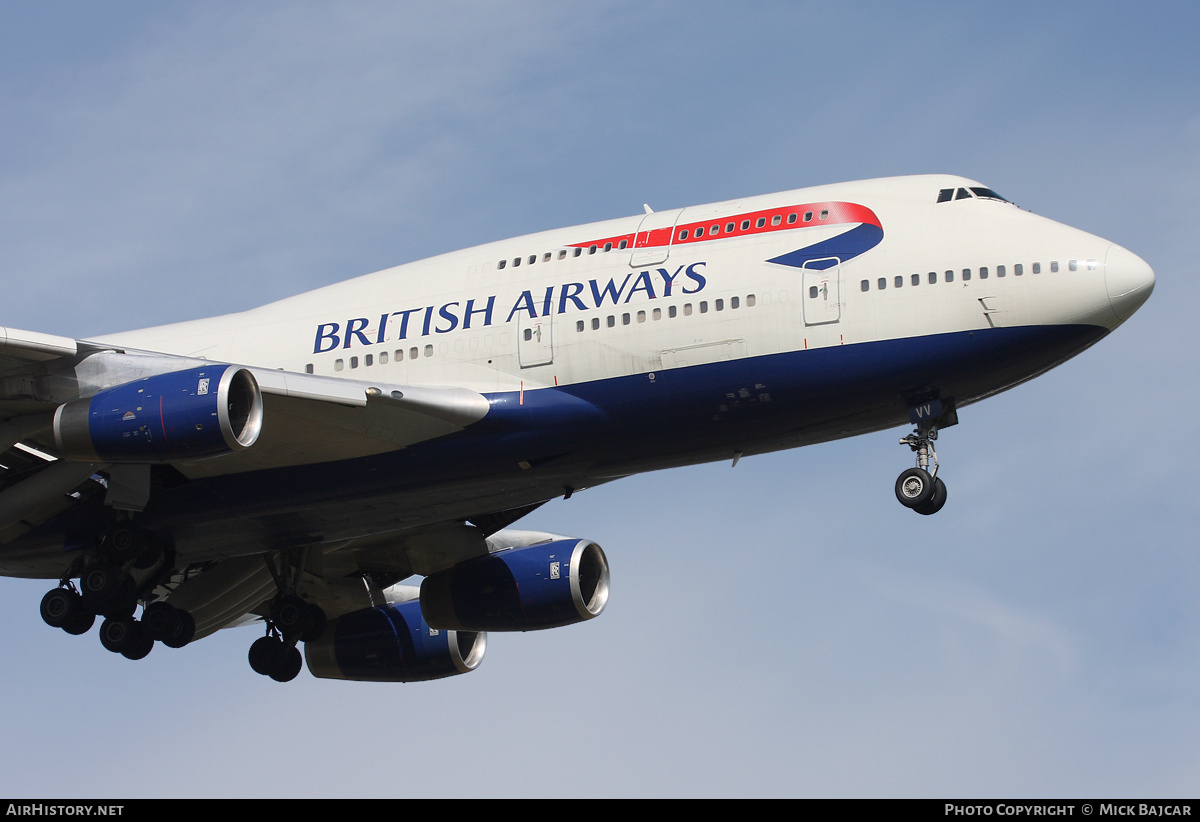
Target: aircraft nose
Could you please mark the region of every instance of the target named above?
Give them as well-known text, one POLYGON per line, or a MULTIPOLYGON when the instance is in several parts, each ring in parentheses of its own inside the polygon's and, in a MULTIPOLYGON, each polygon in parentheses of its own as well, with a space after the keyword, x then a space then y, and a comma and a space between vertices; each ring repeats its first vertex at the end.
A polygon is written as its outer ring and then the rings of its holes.
POLYGON ((1120 321, 1128 319, 1149 297, 1155 284, 1155 275, 1150 266, 1138 256, 1116 244, 1111 244, 1108 249, 1105 260, 1105 280, 1111 306, 1120 321))

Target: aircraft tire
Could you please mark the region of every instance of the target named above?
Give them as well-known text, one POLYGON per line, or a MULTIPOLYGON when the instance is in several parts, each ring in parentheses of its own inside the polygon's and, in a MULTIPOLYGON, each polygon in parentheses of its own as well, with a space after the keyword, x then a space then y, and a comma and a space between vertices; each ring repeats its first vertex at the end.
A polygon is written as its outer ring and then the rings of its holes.
POLYGON ((940 511, 945 504, 947 499, 947 489, 945 484, 940 478, 936 478, 934 492, 928 501, 924 504, 914 509, 920 514, 925 515, 931 515, 940 511))
POLYGON ((278 667, 284 656, 282 643, 274 637, 264 636, 255 641, 251 646, 248 654, 249 664, 254 671, 262 675, 268 675, 278 667))
POLYGON ((910 468, 900 474, 896 481, 895 488, 896 497, 900 503, 906 507, 915 509, 929 501, 934 492, 934 480, 928 472, 921 468, 910 468))
POLYGON ((303 666, 303 660, 300 651, 293 646, 268 675, 274 680, 280 682, 287 682, 296 678, 303 666))
POLYGON ((56 588, 49 591, 42 599, 40 607, 40 612, 43 619, 49 626, 57 628, 65 628, 70 625, 78 612, 86 609, 78 594, 67 588, 56 588))

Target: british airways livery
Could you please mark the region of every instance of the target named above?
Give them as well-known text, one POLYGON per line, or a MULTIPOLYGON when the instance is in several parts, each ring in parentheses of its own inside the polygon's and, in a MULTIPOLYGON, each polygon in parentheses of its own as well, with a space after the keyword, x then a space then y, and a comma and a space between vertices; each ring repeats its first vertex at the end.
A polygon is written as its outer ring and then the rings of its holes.
POLYGON ((909 424, 910 465, 894 483, 898 502, 921 515, 935 514, 947 501, 934 443, 965 406, 1043 373, 1095 343, 1127 319, 1149 297, 1155 278, 1147 263, 1115 243, 1028 213, 976 181, 935 175, 846 183, 666 211, 520 237, 414 262, 236 314, 82 340, 0 328, 0 574, 57 580, 40 605, 43 621, 74 635, 97 629, 106 649, 139 660, 158 643, 176 649, 227 626, 256 622, 263 633, 248 649, 252 669, 282 682, 294 678, 305 663, 316 677, 412 682, 472 671, 483 658, 487 633, 566 626, 601 614, 609 596, 609 561, 595 541, 511 527, 546 501, 635 473, 773 451, 909 424))

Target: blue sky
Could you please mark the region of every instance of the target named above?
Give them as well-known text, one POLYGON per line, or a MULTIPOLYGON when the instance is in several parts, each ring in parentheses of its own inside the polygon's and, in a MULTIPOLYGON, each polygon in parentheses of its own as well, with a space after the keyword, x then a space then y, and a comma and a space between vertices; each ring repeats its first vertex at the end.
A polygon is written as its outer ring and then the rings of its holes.
POLYGON ((42 625, 36 613, 45 582, 0 580, 7 625, 0 733, 8 753, 0 794, 49 796, 382 796, 869 795, 1195 796, 1200 785, 1200 639, 1197 448, 1195 227, 1200 223, 1200 77, 1194 4, 533 3, 0 4, 0 271, 7 289, 0 324, 79 337, 233 311, 428 255, 561 225, 841 180, 935 171, 980 179, 1023 207, 1115 241, 1147 259, 1159 276, 1154 296, 1123 328, 1075 360, 1024 386, 965 410, 938 443, 951 500, 938 517, 917 517, 897 506, 890 485, 911 458, 895 431, 758 458, 636 477, 549 504, 522 524, 597 539, 613 564, 613 598, 601 619, 558 631, 489 637, 488 656, 474 674, 430 684, 376 685, 300 679, 284 687, 252 674, 244 657, 255 631, 228 630, 183 651, 160 648, 136 664, 42 625))

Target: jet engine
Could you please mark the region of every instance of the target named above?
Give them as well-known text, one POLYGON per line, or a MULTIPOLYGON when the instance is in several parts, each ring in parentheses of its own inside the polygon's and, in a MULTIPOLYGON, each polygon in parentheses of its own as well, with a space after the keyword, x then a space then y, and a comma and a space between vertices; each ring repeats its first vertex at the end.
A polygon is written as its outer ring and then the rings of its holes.
POLYGON ((69 402, 57 408, 53 423, 54 437, 61 454, 69 459, 123 463, 162 462, 209 457, 247 448, 255 442, 262 428, 263 400, 257 381, 247 369, 219 364, 152 376, 103 390, 88 398, 69 402))
POLYGON ((609 567, 604 551, 592 541, 576 539, 559 539, 524 547, 503 549, 487 556, 472 559, 426 577, 421 587, 420 602, 425 619, 429 625, 445 629, 479 631, 525 631, 557 627, 587 620, 599 615, 607 603, 610 579, 609 567))
POLYGON ((411 601, 365 609, 344 615, 330 622, 319 638, 305 644, 305 656, 309 670, 315 677, 378 682, 413 682, 437 679, 473 671, 483 659, 486 645, 486 633, 434 630, 423 619, 419 601, 411 601))

